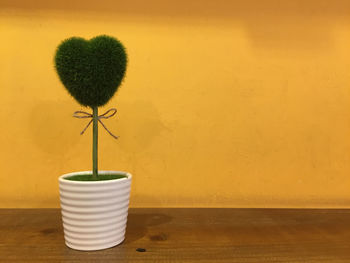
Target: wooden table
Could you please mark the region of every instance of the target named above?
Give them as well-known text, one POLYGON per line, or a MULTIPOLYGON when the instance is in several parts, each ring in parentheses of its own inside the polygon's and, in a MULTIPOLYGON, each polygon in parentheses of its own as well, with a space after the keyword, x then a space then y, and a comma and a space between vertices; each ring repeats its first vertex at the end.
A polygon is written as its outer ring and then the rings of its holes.
POLYGON ((101 251, 91 252, 81 252, 67 248, 64 243, 60 213, 59 209, 0 209, 0 262, 117 262, 211 262, 254 262, 258 263, 269 262, 325 262, 329 263, 350 262, 350 210, 270 209, 130 209, 126 237, 125 241, 119 246, 101 251), (146 252, 137 252, 137 248, 145 248, 146 252))

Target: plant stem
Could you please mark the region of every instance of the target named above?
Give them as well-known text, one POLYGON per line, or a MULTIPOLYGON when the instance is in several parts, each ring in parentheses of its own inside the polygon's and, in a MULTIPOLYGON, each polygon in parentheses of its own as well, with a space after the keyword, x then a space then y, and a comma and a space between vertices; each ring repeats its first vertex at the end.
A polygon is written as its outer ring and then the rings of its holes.
POLYGON ((93 163, 93 171, 92 178, 96 178, 95 179, 98 177, 98 109, 97 107, 93 107, 93 157, 92 155, 93 163))

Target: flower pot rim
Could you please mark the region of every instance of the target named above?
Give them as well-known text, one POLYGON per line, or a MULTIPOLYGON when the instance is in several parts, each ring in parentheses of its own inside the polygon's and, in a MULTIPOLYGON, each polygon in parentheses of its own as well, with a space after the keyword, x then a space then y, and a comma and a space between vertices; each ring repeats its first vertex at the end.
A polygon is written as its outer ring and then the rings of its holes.
POLYGON ((124 175, 127 177, 125 178, 121 178, 108 180, 94 181, 81 181, 67 180, 63 179, 70 176, 85 174, 92 174, 92 173, 91 169, 90 171, 80 171, 67 173, 60 176, 59 175, 58 181, 61 183, 66 183, 80 185, 92 184, 91 185, 97 184, 100 185, 114 183, 118 181, 119 182, 125 181, 127 180, 131 180, 132 176, 130 173, 123 171, 106 170, 102 170, 98 171, 98 173, 105 174, 117 174, 124 175))

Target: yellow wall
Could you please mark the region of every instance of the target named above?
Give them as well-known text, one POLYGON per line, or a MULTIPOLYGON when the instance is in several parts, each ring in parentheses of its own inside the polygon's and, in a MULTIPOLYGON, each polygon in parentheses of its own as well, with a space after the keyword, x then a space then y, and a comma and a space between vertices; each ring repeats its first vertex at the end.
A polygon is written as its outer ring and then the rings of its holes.
POLYGON ((0 110, 1 122, 0 145, 0 207, 59 207, 57 177, 67 172, 91 169, 91 129, 83 136, 78 135, 87 122, 70 117, 73 112, 82 108, 69 96, 59 81, 53 66, 54 50, 61 40, 73 36, 92 37, 103 33, 118 37, 127 47, 130 61, 125 82, 118 93, 105 108, 117 106, 118 117, 104 122, 120 138, 117 142, 101 129, 100 136, 100 168, 130 171, 134 176, 132 189, 131 206, 142 207, 350 207, 350 2, 346 0, 300 0, 296 1, 260 0, 231 1, 227 0, 188 0, 166 1, 156 0, 104 1, 82 0, 49 1, 1 0, 0 5, 0 110))

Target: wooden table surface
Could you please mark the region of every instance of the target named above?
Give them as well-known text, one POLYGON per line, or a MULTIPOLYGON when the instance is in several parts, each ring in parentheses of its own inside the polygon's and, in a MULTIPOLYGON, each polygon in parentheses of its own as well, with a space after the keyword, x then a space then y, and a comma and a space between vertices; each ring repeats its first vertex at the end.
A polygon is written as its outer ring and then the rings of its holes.
POLYGON ((114 248, 93 252, 82 252, 73 250, 65 246, 63 236, 60 213, 59 209, 0 209, 0 262, 106 262, 216 262, 254 262, 258 263, 269 262, 325 262, 329 263, 350 262, 350 210, 275 209, 130 209, 129 213, 126 238, 122 244, 114 248), (137 252, 137 248, 145 248, 146 252, 137 252))

